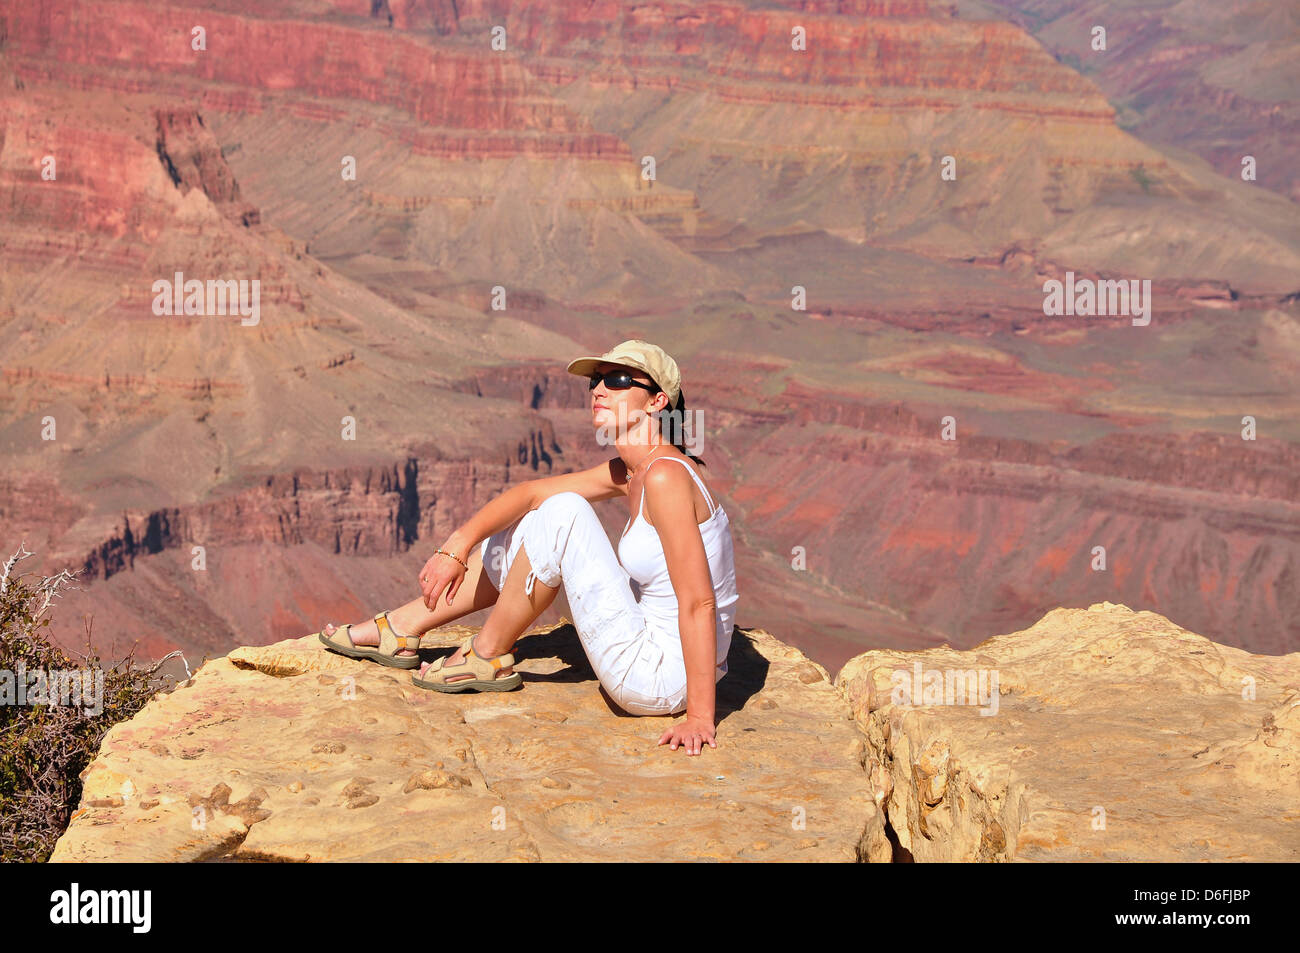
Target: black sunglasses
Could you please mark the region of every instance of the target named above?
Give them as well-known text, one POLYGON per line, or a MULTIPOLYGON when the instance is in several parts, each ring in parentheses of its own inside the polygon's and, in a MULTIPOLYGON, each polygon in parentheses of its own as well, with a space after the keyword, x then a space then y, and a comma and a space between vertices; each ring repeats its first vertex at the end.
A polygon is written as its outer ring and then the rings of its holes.
POLYGON ((589 390, 593 390, 602 379, 609 390, 626 390, 633 386, 644 388, 652 393, 658 392, 660 388, 653 384, 647 384, 634 380, 629 372, 616 370, 603 374, 593 374, 589 380, 589 390))

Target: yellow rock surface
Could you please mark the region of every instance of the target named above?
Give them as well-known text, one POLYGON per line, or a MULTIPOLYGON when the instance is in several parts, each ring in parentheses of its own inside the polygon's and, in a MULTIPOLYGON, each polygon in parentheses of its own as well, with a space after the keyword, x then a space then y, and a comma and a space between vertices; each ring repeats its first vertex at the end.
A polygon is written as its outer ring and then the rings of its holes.
MULTIPOLYGON (((314 637, 239 649, 204 666, 187 685, 153 699, 145 709, 107 734, 97 758, 86 771, 82 809, 58 843, 51 861, 355 860, 376 861, 483 860, 779 860, 822 861, 889 860, 890 848, 862 766, 866 740, 823 668, 761 630, 735 633, 728 674, 718 686, 718 745, 695 757, 656 743, 673 718, 628 716, 605 701, 570 623, 522 639, 517 649, 525 684, 519 692, 448 695, 413 687, 410 673, 326 652, 314 637)), ((422 656, 445 656, 471 630, 450 625, 425 638, 422 656)))
POLYGON ((918 652, 868 652, 849 661, 836 679, 869 739, 868 775, 902 849, 919 861, 1022 860, 1300 860, 1300 653, 1264 657, 1212 642, 1152 613, 1104 602, 1085 609, 1055 609, 1027 630, 989 639, 967 652, 938 647, 918 652), (987 693, 974 699, 957 688, 973 684, 978 692, 981 673, 987 693), (943 692, 941 704, 925 695, 927 684, 943 692), (948 673, 975 672, 975 683, 948 673))

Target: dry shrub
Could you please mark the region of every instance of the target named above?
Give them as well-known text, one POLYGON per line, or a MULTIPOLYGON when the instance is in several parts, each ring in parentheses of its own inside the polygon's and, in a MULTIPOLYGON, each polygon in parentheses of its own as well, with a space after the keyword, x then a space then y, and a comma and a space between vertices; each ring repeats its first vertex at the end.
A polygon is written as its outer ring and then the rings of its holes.
POLYGON ((96 755, 103 737, 114 724, 130 718, 171 681, 155 674, 165 659, 147 666, 136 662, 133 650, 118 663, 107 664, 92 646, 88 624, 86 654, 69 655, 48 640, 49 608, 62 589, 71 588, 75 575, 67 570, 31 583, 29 574, 14 575, 16 563, 33 555, 22 546, 5 562, 0 579, 0 861, 46 861, 67 826, 83 792, 80 775, 96 755), (27 673, 79 671, 92 686, 102 676, 102 697, 87 705, 82 699, 67 705, 70 695, 54 699, 65 703, 17 704, 17 692, 6 691, 6 685, 15 686, 21 669, 27 673))

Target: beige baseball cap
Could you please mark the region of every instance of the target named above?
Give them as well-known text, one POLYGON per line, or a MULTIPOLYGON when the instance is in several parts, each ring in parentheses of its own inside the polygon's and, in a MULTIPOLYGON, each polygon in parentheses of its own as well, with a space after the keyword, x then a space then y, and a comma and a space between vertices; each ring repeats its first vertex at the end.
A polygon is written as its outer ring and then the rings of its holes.
POLYGON ((591 378, 598 363, 605 362, 626 365, 644 371, 667 395, 670 408, 676 404, 681 392, 681 375, 676 361, 659 347, 642 340, 632 339, 621 343, 602 355, 581 357, 570 362, 567 369, 571 374, 591 378))

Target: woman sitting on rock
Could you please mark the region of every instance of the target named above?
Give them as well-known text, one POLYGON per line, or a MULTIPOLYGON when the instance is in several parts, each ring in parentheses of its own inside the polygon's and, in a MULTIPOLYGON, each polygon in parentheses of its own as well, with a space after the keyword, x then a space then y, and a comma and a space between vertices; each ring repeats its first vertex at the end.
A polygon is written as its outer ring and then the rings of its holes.
POLYGON ((630 339, 600 357, 582 357, 568 364, 568 372, 590 378, 592 423, 619 455, 585 471, 538 479, 511 487, 481 508, 438 549, 420 573, 422 596, 369 622, 326 628, 318 637, 330 650, 400 668, 416 668, 420 634, 470 613, 494 607, 478 633, 467 638, 451 656, 419 667, 415 685, 442 692, 514 690, 522 683, 511 652, 515 643, 553 601, 562 581, 583 648, 606 693, 627 712, 641 716, 686 713, 686 719, 665 731, 659 741, 699 754, 705 742, 715 747, 715 684, 725 675, 737 600, 732 541, 727 514, 713 499, 684 448, 681 426, 674 429, 675 443, 664 440, 659 411, 685 415, 678 365, 662 348, 630 339), (591 503, 626 496, 631 516, 615 551, 591 503))

